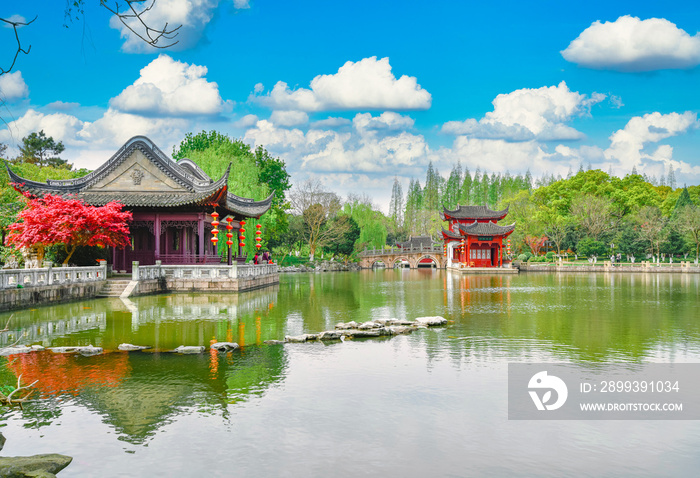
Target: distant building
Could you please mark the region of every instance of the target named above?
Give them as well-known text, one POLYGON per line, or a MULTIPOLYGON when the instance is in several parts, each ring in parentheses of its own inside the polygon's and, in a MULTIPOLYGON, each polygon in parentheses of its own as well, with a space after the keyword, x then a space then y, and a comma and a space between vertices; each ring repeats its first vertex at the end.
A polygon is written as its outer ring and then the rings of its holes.
POLYGON ((459 263, 469 267, 499 267, 503 265, 503 257, 504 241, 513 231, 516 223, 506 226, 497 225, 498 221, 504 219, 508 212, 508 208, 501 211, 494 211, 487 207, 488 206, 459 206, 454 210, 443 209, 441 216, 443 220, 448 222, 448 230, 442 229, 442 233, 449 258, 452 263, 459 263))
POLYGON ((215 247, 211 242, 212 219, 211 214, 215 209, 220 215, 220 240, 226 241, 225 217, 232 216, 233 251, 239 262, 243 260, 238 239, 241 219, 258 218, 270 209, 272 195, 261 201, 240 197, 228 191, 229 166, 221 177, 215 182, 190 159, 174 160, 168 157, 148 138, 138 135, 128 141, 104 164, 84 177, 68 180, 48 180, 45 184, 18 177, 8 166, 10 180, 18 190, 39 197, 49 194, 78 197, 90 205, 101 206, 115 200, 120 202, 134 215, 130 226, 132 246, 128 248, 112 250, 113 269, 130 271, 132 262, 136 260, 143 265, 153 265, 157 259, 164 264, 192 264, 221 262, 215 247))

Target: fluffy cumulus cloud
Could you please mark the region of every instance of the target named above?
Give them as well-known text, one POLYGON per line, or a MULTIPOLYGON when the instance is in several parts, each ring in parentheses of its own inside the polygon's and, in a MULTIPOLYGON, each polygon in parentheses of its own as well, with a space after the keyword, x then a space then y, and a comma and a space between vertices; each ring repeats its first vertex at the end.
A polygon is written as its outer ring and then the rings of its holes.
POLYGON ((427 155, 429 148, 423 136, 409 133, 397 125, 410 127, 413 123, 413 119, 392 113, 385 113, 375 117, 368 114, 359 114, 353 119, 352 130, 344 131, 326 130, 313 127, 304 133, 301 129, 280 128, 269 120, 260 120, 254 128, 247 131, 244 140, 255 145, 263 145, 272 151, 284 154, 290 166, 301 172, 358 173, 370 173, 379 174, 396 168, 413 167, 427 155))
POLYGON ((207 67, 175 61, 167 55, 162 54, 140 71, 140 77, 117 96, 110 101, 111 107, 122 112, 147 115, 182 116, 215 115, 224 110, 225 105, 219 93, 217 83, 208 81, 205 77, 207 73, 207 67))
POLYGON ((668 145, 660 145, 652 151, 645 151, 646 146, 686 132, 691 129, 699 126, 696 113, 691 112, 662 114, 657 111, 640 117, 632 117, 624 128, 613 133, 610 137, 610 146, 605 152, 605 158, 623 174, 631 171, 633 167, 640 171, 645 171, 652 174, 659 174, 657 170, 663 170, 665 165, 670 164, 682 173, 696 175, 700 174, 700 167, 683 162, 672 160, 672 147, 668 145))
POLYGON ((356 62, 348 61, 334 74, 317 76, 310 82, 310 88, 300 88, 292 91, 285 82, 279 81, 267 95, 252 95, 251 100, 276 110, 320 111, 357 109, 384 110, 418 110, 430 108, 432 99, 431 94, 419 85, 416 78, 404 75, 397 79, 387 58, 370 57, 356 62))
POLYGON ((73 116, 64 113, 44 114, 33 109, 29 109, 24 115, 16 120, 9 123, 5 129, 0 130, 0 141, 9 145, 17 144, 21 144, 21 139, 27 136, 31 133, 43 130, 47 136, 51 136, 57 141, 62 141, 69 145, 76 141, 78 132, 83 128, 84 122, 73 116))
POLYGON ((15 151, 23 138, 33 132, 44 130, 46 135, 64 143, 67 148, 63 156, 78 167, 93 169, 105 162, 115 150, 132 137, 138 135, 147 135, 165 150, 183 137, 189 128, 189 122, 183 119, 173 118, 154 119, 120 112, 109 108, 103 116, 93 122, 83 121, 76 117, 65 113, 46 114, 30 109, 21 117, 9 123, 5 129, 0 130, 0 141, 12 146, 15 151), (103 154, 105 150, 112 152, 107 155, 103 154))
POLYGON ((29 93, 29 90, 24 80, 20 71, 5 73, 0 78, 0 99, 7 101, 12 101, 27 97, 29 93))
POLYGON ((305 124, 309 121, 308 115, 304 112, 300 111, 286 110, 272 112, 270 117, 270 121, 276 125, 281 126, 296 126, 305 124))
POLYGON ((449 121, 442 126, 442 132, 484 139, 501 139, 510 141, 547 140, 552 141, 577 140, 583 137, 582 133, 565 124, 574 117, 588 113, 591 106, 605 99, 605 95, 598 93, 588 96, 571 91, 563 80, 559 85, 534 89, 523 88, 506 94, 499 94, 493 101, 494 110, 487 113, 481 120, 469 119, 462 121, 449 121))
POLYGON ((598 20, 586 29, 561 52, 566 60, 588 68, 612 70, 626 72, 639 72, 666 69, 685 69, 692 68, 700 64, 700 33, 692 36, 664 18, 652 18, 644 20, 627 15, 619 18, 615 21, 602 23, 598 20))
MULTIPOLYGON (((157 35, 156 31, 165 29, 167 23, 167 30, 171 31, 177 28, 168 38, 163 37, 158 41, 158 45, 167 45, 174 44, 170 48, 174 50, 183 50, 194 47, 203 38, 206 28, 214 17, 217 8, 222 0, 157 0, 148 11, 144 11, 152 2, 145 2, 135 8, 142 13, 141 18, 151 28, 150 37, 153 38, 157 35)), ((125 19, 126 25, 114 15, 110 20, 110 27, 119 31, 121 37, 124 41, 123 50, 127 52, 140 53, 152 53, 155 49, 146 43, 141 37, 148 38, 149 36, 144 27, 137 18, 125 19)), ((233 0, 232 4, 234 9, 250 9, 249 0, 233 0)))

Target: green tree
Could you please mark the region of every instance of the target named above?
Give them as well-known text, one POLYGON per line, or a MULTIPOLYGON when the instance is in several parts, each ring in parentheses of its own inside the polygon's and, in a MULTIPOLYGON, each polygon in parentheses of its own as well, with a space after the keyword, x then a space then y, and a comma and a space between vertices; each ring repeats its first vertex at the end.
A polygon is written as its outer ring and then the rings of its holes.
MULTIPOLYGON (((273 157, 261 146, 254 151, 244 142, 215 131, 207 132, 203 131, 197 134, 188 133, 178 147, 174 148, 173 159, 181 159, 187 157, 195 162, 206 173, 214 179, 220 178, 231 162, 232 166, 227 189, 234 194, 259 200, 265 199, 274 191, 272 208, 258 220, 252 221, 245 227, 252 232, 257 222, 263 226, 263 247, 269 239, 275 245, 278 237, 286 231, 288 225, 286 212, 290 207, 284 195, 289 188, 289 175, 282 160, 273 157)), ((243 252, 251 257, 255 252, 254 241, 248 240, 243 252)), ((219 241, 218 247, 221 254, 225 253, 225 241, 219 241)))
POLYGON ((67 160, 62 159, 58 156, 66 149, 61 142, 56 143, 52 136, 47 137, 42 129, 39 133, 33 132, 22 139, 22 146, 20 146, 20 155, 14 162, 23 162, 37 165, 41 167, 51 166, 57 168, 71 169, 72 167, 67 160))
POLYGON ((688 241, 695 246, 696 255, 695 256, 697 260, 700 250, 700 207, 691 204, 681 207, 673 221, 673 227, 678 231, 685 236, 688 241))
POLYGON ((340 214, 334 218, 331 225, 332 228, 341 228, 346 231, 346 232, 335 241, 325 246, 323 250, 335 255, 341 255, 347 257, 351 256, 355 251, 355 245, 360 237, 360 228, 355 220, 351 217, 345 214, 340 214))
POLYGON ((606 255, 608 251, 608 249, 604 243, 596 240, 590 237, 588 237, 579 241, 577 247, 577 254, 588 257, 598 257, 606 255))
POLYGON ((649 244, 650 248, 651 254, 660 254, 660 246, 666 236, 666 227, 667 219, 662 215, 661 211, 658 207, 646 206, 639 211, 637 215, 637 220, 640 227, 640 236, 649 244))

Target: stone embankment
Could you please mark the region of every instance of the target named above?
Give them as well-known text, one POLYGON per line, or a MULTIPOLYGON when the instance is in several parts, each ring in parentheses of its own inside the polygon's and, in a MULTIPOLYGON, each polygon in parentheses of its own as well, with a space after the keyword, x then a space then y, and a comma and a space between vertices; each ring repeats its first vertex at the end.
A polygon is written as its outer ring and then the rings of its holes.
POLYGON ((378 319, 360 324, 353 321, 346 323, 340 323, 336 325, 334 330, 325 331, 314 334, 304 334, 296 336, 285 336, 285 343, 301 343, 311 341, 328 341, 337 340, 344 341, 345 339, 379 337, 386 337, 409 334, 419 329, 426 328, 432 326, 441 326, 447 324, 447 320, 442 317, 436 316, 432 317, 420 317, 412 321, 393 319, 378 319))
POLYGON ((350 271, 357 271, 362 270, 358 263, 354 263, 344 264, 340 262, 330 261, 317 261, 305 265, 282 267, 279 268, 279 272, 327 272, 350 271))

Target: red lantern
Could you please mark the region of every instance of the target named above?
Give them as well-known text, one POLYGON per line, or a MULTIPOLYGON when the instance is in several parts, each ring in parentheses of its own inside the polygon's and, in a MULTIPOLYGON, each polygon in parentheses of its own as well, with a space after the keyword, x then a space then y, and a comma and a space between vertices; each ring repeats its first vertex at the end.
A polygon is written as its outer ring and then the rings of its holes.
POLYGON ((245 243, 242 242, 238 245, 240 245, 240 247, 245 247, 245 243))
POLYGON ((231 247, 229 246, 233 245, 233 242, 231 240, 227 240, 226 242, 227 246, 231 247))
POLYGON ((211 242, 215 244, 216 245, 218 241, 218 238, 215 236, 211 238, 211 242))
POLYGON ((255 247, 259 249, 262 247, 261 244, 256 244, 255 247))
POLYGON ((261 242, 262 239, 260 237, 256 237, 255 240, 257 242, 261 242))
POLYGON ((257 224, 256 227, 258 229, 259 229, 263 226, 261 224, 257 224))
POLYGON ((241 222, 240 220, 240 225, 243 226, 246 224, 246 221, 242 220, 241 222))

